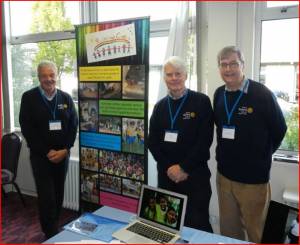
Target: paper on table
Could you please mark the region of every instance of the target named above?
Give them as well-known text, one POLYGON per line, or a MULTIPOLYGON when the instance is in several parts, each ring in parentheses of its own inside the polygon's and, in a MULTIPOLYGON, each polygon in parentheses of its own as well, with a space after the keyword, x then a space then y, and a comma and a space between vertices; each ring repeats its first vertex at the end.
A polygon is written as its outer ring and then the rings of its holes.
POLYGON ((223 236, 216 234, 206 232, 202 231, 197 231, 199 232, 194 233, 192 237, 190 238, 189 243, 194 244, 200 244, 198 243, 207 244, 247 244, 245 243, 249 244, 251 242, 243 241, 239 240, 228 237, 223 236))
POLYGON ((112 233, 120 229, 126 225, 127 223, 103 217, 94 214, 88 213, 84 214, 74 221, 64 226, 64 229, 71 231, 99 240, 106 242, 111 242, 109 241, 113 240, 112 233))

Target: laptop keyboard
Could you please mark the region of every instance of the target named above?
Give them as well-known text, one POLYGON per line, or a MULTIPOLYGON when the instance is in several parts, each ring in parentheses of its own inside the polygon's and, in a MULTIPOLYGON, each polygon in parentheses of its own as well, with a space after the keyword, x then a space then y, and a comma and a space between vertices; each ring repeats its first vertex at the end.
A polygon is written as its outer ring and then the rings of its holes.
POLYGON ((163 231, 159 230, 147 225, 146 225, 138 222, 136 223, 126 229, 132 232, 136 233, 142 236, 146 237, 159 243, 168 243, 173 237, 174 239, 174 235, 167 233, 163 231))

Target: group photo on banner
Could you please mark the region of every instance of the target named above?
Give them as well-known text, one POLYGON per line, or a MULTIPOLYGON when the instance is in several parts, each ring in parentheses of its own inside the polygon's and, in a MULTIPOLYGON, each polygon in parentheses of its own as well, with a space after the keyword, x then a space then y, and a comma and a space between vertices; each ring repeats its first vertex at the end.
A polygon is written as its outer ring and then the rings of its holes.
POLYGON ((148 96, 149 64, 149 41, 150 21, 148 16, 140 18, 112 21, 100 23, 80 25, 76 26, 76 42, 78 69, 78 86, 80 161, 80 204, 82 210, 91 205, 97 206, 104 205, 136 213, 142 184, 147 184, 148 156, 146 145, 148 128, 148 110, 147 106, 148 96))

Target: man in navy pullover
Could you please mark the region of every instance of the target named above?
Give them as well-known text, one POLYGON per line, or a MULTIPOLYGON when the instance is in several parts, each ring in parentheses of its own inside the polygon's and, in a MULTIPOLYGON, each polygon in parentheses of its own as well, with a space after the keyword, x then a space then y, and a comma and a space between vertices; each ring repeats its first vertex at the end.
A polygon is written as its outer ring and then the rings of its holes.
POLYGON ((204 94, 192 91, 185 87, 185 82, 187 78, 187 73, 185 64, 180 58, 172 56, 164 63, 164 78, 170 93, 156 104, 150 120, 149 141, 149 148, 154 158, 157 162, 158 178, 158 187, 184 194, 188 196, 185 225, 191 227, 207 231, 212 233, 212 228, 209 222, 209 204, 211 196, 210 176, 211 176, 207 163, 210 156, 209 149, 211 145, 213 136, 213 113, 211 104, 209 98, 204 94))
POLYGON ((218 164, 217 185, 219 203, 220 223, 220 230, 222 235, 233 237, 244 241, 246 237, 245 231, 251 242, 260 243, 271 194, 269 182, 272 155, 279 147, 287 129, 285 121, 281 110, 274 96, 270 90, 263 85, 250 79, 245 78, 243 71, 244 67, 244 59, 240 50, 233 46, 223 48, 219 53, 218 58, 218 63, 220 74, 225 84, 216 90, 214 96, 214 112, 215 122, 217 129, 217 138, 216 159, 218 164))
POLYGON ((49 61, 45 61, 40 63, 37 70, 40 86, 34 88, 24 93, 22 97, 19 119, 22 133, 26 139, 30 152, 30 159, 36 186, 38 197, 38 202, 39 214, 41 226, 46 238, 49 238, 58 232, 59 217, 62 206, 64 193, 64 183, 68 166, 70 149, 73 145, 76 137, 78 121, 77 115, 73 101, 69 95, 55 87, 57 78, 57 68, 55 64, 49 61))

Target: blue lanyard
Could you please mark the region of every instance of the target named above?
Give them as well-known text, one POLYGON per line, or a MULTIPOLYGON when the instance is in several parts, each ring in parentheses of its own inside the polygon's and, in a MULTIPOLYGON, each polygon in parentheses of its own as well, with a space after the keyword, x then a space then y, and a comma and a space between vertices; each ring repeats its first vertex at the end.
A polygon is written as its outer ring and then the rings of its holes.
POLYGON ((55 103, 53 111, 52 111, 50 106, 48 102, 46 101, 45 97, 41 92, 40 90, 40 93, 44 102, 50 111, 53 117, 53 120, 57 119, 56 118, 56 114, 57 100, 58 94, 56 91, 55 99, 55 103))
POLYGON ((239 95, 232 108, 231 109, 230 113, 229 111, 227 101, 226 94, 226 90, 224 90, 224 103, 225 109, 227 116, 227 121, 228 125, 230 125, 230 121, 233 113, 242 96, 244 92, 246 87, 248 86, 249 80, 247 80, 247 82, 244 86, 243 90, 241 90, 239 95))
POLYGON ((170 100, 170 96, 168 96, 168 102, 169 114, 171 122, 171 129, 173 129, 174 125, 175 122, 178 116, 179 112, 181 109, 187 97, 188 93, 188 90, 187 92, 184 96, 178 108, 177 109, 176 113, 175 113, 174 117, 173 117, 171 109, 170 100))

